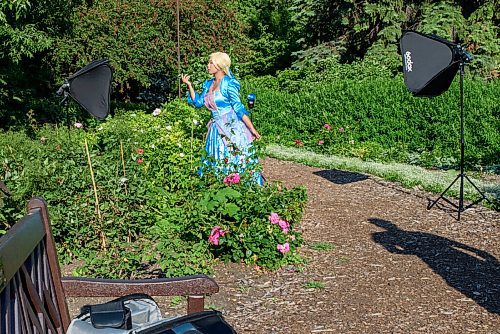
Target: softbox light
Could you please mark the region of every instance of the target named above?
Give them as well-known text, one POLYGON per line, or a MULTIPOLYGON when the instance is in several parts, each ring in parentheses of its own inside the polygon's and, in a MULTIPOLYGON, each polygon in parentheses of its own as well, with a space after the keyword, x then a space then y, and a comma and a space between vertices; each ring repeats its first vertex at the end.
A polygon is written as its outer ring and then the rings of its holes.
POLYGON ((108 63, 108 60, 103 59, 94 61, 78 71, 66 80, 64 85, 58 90, 58 94, 67 93, 83 108, 98 120, 104 120, 110 112, 110 99, 112 76, 112 70, 108 63))
POLYGON ((459 44, 453 43, 435 35, 427 35, 413 31, 404 31, 400 41, 400 47, 403 60, 403 69, 405 85, 415 96, 438 96, 449 88, 458 70, 460 74, 460 168, 460 172, 453 182, 444 190, 436 200, 430 201, 427 208, 430 209, 441 199, 458 209, 458 220, 460 220, 461 212, 484 199, 493 204, 465 173, 465 159, 464 120, 463 91, 464 64, 472 60, 472 56, 459 44), (468 181, 481 196, 478 200, 468 205, 464 205, 464 181, 468 181), (458 181, 460 181, 458 206, 443 195, 458 181))
POLYGON ((403 71, 405 84, 408 89, 415 96, 437 96, 446 91, 450 86, 459 68, 459 63, 463 59, 465 52, 458 44, 453 43, 435 35, 428 35, 412 31, 404 31, 400 41, 400 48, 403 60, 403 71))

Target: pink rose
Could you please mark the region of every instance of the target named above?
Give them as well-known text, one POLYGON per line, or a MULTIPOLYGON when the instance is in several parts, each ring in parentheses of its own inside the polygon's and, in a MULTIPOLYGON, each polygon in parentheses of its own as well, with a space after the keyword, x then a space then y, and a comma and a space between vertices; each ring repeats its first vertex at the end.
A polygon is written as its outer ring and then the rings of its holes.
POLYGON ((219 246, 219 238, 225 235, 228 231, 222 230, 222 228, 221 227, 217 225, 212 230, 208 239, 209 243, 210 243, 217 246, 218 244, 219 246))
POLYGON ((143 163, 143 159, 139 158, 138 160, 137 158, 137 163, 139 164, 143 163))
POLYGON ((280 220, 280 218, 278 214, 273 212, 269 215, 268 220, 273 224, 278 224, 278 223, 280 220))
POLYGON ((288 233, 290 225, 289 224, 286 220, 284 220, 280 219, 278 223, 278 225, 282 231, 286 234, 288 233))
POLYGON ((281 244, 277 244, 277 249, 279 252, 284 254, 290 251, 289 243, 288 242, 282 245, 281 244))
POLYGON ((137 151, 138 154, 140 155, 144 153, 144 149, 140 148, 138 148, 137 151))
POLYGON ((228 185, 235 184, 239 183, 241 178, 239 174, 237 173, 234 173, 230 174, 223 179, 223 182, 228 185))
POLYGON ((323 145, 324 144, 324 140, 319 140, 318 143, 318 145, 323 145))
POLYGON ((328 130, 332 130, 330 129, 332 128, 330 124, 326 123, 322 126, 326 129, 328 130))

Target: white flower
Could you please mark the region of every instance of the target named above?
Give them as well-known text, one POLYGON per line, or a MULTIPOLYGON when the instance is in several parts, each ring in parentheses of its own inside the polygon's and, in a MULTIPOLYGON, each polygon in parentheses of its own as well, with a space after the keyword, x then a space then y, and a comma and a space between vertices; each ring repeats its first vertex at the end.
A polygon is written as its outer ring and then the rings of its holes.
POLYGON ((185 156, 184 153, 181 152, 179 155, 181 156, 179 157, 184 157, 185 156))
POLYGON ((172 126, 168 125, 167 127, 166 125, 166 130, 169 131, 172 129, 172 126))
POLYGON ((180 149, 182 146, 182 144, 181 143, 177 143, 177 145, 180 149))
POLYGON ((151 146, 152 149, 155 149, 155 145, 153 143, 151 146))
POLYGON ((134 117, 137 115, 134 113, 133 113, 129 116, 134 117))
POLYGON ((83 124, 78 122, 76 122, 75 124, 74 122, 74 127, 79 129, 82 128, 83 128, 83 124))
POLYGON ((155 108, 152 114, 154 115, 152 116, 157 116, 161 113, 161 109, 160 108, 156 108, 156 110, 155 108))
POLYGON ((195 119, 194 118, 193 123, 196 125, 200 124, 199 123, 199 121, 195 119))
POLYGON ((103 127, 101 127, 97 128, 98 131, 102 131, 103 129, 103 127))
POLYGON ((128 180, 127 178, 123 177, 121 178, 120 179, 120 183, 121 185, 125 184, 128 180))

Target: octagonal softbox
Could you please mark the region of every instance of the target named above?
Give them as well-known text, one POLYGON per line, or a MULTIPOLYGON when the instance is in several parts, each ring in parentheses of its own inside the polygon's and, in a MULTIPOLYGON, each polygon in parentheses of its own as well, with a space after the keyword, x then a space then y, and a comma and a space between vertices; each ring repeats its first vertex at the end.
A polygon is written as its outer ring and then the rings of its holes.
POLYGON ((87 111, 99 120, 104 120, 110 112, 110 99, 112 76, 112 70, 108 63, 108 60, 96 60, 86 66, 75 73, 67 79, 69 86, 68 93, 76 101, 87 111))

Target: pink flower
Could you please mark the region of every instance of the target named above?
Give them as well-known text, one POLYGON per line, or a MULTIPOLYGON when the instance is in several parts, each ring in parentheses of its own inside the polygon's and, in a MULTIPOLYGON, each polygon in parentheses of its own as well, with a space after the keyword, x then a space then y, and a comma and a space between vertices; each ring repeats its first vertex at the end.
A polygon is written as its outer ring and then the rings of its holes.
POLYGON ((269 215, 268 220, 273 224, 278 224, 278 223, 280 220, 280 218, 278 214, 273 212, 269 215))
POLYGON ((225 235, 228 231, 222 230, 222 228, 218 225, 213 228, 208 239, 209 243, 210 243, 217 246, 218 244, 219 246, 219 238, 225 235))
POLYGON ((289 243, 288 242, 282 245, 280 244, 277 244, 277 250, 281 253, 286 253, 290 251, 289 243))
POLYGON ((137 158, 137 163, 139 164, 143 163, 143 159, 139 158, 138 160, 137 158))
POLYGON ((344 132, 345 130, 342 126, 340 129, 339 127, 339 132, 344 132))
POLYGON ((76 122, 75 124, 74 122, 74 127, 79 129, 83 128, 83 124, 78 122, 76 122))
POLYGON ((289 237, 291 241, 295 241, 296 239, 295 235, 290 235, 289 237))
POLYGON ((318 145, 323 145, 324 144, 324 140, 319 140, 318 143, 318 145))
POLYGON ((330 129, 332 128, 330 124, 326 123, 322 126, 326 129, 328 130, 332 130, 330 129))
POLYGON ((223 182, 228 185, 235 184, 239 183, 241 178, 240 179, 240 175, 237 173, 231 173, 223 179, 223 182))
POLYGON ((144 153, 144 149, 140 148, 137 149, 137 154, 141 155, 142 154, 144 153))
POLYGON ((284 220, 280 219, 278 223, 278 225, 280 228, 284 233, 285 234, 287 234, 289 230, 290 225, 289 224, 286 220, 284 220))

